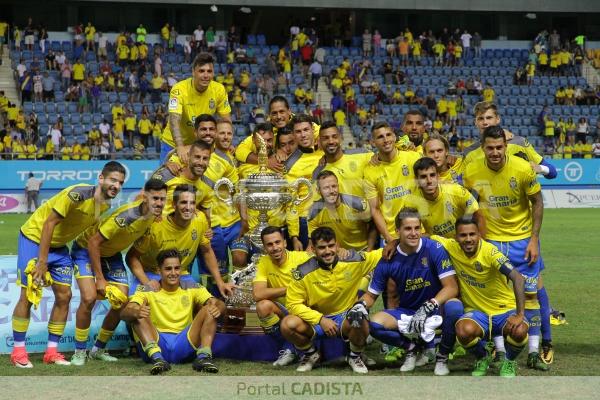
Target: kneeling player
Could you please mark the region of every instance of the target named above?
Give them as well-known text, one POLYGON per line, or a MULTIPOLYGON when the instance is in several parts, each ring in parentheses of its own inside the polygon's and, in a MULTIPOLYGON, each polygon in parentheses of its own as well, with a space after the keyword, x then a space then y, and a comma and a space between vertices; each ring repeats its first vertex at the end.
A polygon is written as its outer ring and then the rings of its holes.
POLYGON ((350 356, 347 361, 355 373, 368 373, 362 357, 369 331, 369 326, 366 319, 360 321, 359 326, 352 326, 346 318, 347 313, 356 301, 359 287, 364 276, 371 272, 381 257, 381 250, 364 253, 351 251, 344 261, 339 260, 337 255, 338 245, 334 231, 327 227, 321 227, 314 230, 311 236, 311 243, 316 256, 301 264, 292 272, 293 280, 287 289, 286 302, 290 314, 283 319, 281 329, 283 336, 304 353, 297 371, 302 372, 310 371, 320 359, 320 354, 312 343, 315 338, 339 336, 350 344, 350 356))
POLYGON ((225 311, 225 303, 214 297, 203 287, 184 289, 180 287, 181 260, 179 253, 175 248, 159 252, 157 258, 160 276, 160 290, 156 292, 151 290, 146 291, 143 286, 138 289, 121 313, 121 319, 131 323, 139 346, 143 351, 145 361, 154 363, 150 371, 154 375, 170 370, 170 363, 181 363, 193 360, 193 370, 214 373, 218 372, 218 368, 212 361, 212 352, 211 348, 216 332, 217 320, 225 311), (194 310, 201 307, 199 312, 193 317, 194 310))
POLYGON ((435 336, 434 327, 427 328, 430 316, 444 314, 444 321, 442 327, 442 339, 434 373, 438 375, 446 375, 450 372, 447 367, 448 356, 454 344, 454 324, 462 312, 462 304, 455 298, 458 294, 458 286, 454 269, 447 253, 440 244, 430 239, 421 237, 421 220, 417 209, 406 207, 400 211, 395 220, 396 232, 399 238, 397 252, 389 261, 382 259, 377 265, 367 291, 349 313, 348 318, 351 322, 367 318, 366 308, 372 307, 378 297, 386 288, 389 278, 394 281, 400 307, 379 312, 371 317, 370 328, 371 335, 384 343, 397 347, 410 347, 405 360, 401 368, 401 372, 408 372, 433 360, 435 356, 433 340, 435 336), (427 349, 417 361, 416 347, 423 347, 427 349), (401 331, 403 316, 411 318, 408 326, 401 331), (445 306, 445 312, 440 311, 445 306))
POLYGON ((481 239, 477 222, 472 220, 458 220, 456 224, 456 240, 435 236, 431 238, 441 242, 450 255, 458 276, 461 296, 466 312, 456 323, 456 336, 459 343, 473 353, 477 358, 472 376, 485 376, 491 360, 482 339, 498 335, 504 336, 506 344, 506 358, 502 363, 499 376, 512 377, 516 375, 516 358, 528 341, 528 324, 524 316, 525 293, 523 276, 513 267, 507 258, 493 245, 481 239), (508 282, 512 282, 512 290, 508 282))

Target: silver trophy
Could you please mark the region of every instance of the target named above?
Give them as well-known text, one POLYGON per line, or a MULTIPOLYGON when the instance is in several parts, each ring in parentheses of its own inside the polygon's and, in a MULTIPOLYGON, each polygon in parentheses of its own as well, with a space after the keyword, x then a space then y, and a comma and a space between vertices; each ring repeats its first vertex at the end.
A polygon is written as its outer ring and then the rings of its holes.
MULTIPOLYGON (((241 179, 235 186, 228 178, 221 178, 215 182, 214 191, 216 197, 230 206, 233 213, 238 206, 253 210, 258 211, 258 224, 244 236, 263 253, 261 231, 268 226, 268 212, 286 205, 291 205, 293 210, 312 195, 312 184, 307 178, 299 178, 290 183, 280 174, 269 171, 267 165, 268 155, 265 141, 260 135, 255 134, 259 144, 258 162, 259 172, 250 175, 245 179, 241 179), (307 193, 303 196, 299 196, 299 189, 301 185, 307 186, 307 193), (226 188, 227 196, 223 196, 222 186, 226 188)), ((255 275, 257 262, 260 254, 254 254, 251 261, 246 268, 236 271, 232 275, 232 280, 238 287, 232 296, 227 299, 228 313, 224 331, 232 331, 254 333, 257 329, 261 332, 255 313, 255 304, 252 294, 252 281, 255 275), (256 325, 247 320, 256 318, 256 325)))

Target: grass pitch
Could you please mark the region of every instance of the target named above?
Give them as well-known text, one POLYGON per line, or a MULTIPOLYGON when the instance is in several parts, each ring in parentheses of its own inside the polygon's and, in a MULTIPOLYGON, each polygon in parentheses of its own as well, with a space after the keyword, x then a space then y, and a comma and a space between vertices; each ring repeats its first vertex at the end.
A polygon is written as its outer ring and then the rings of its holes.
MULTIPOLYGON (((600 254, 597 250, 598 228, 600 209, 548 209, 545 213, 542 235, 542 253, 547 267, 543 275, 552 306, 566 313, 569 324, 552 328, 555 351, 555 361, 548 373, 533 371, 526 368, 524 354, 519 357, 519 375, 547 375, 562 376, 585 375, 600 375, 598 352, 600 348, 600 315, 597 311, 599 305, 597 292, 600 285, 600 254)), ((103 363, 91 361, 81 368, 42 365, 41 355, 32 355, 31 359, 35 366, 32 370, 15 369, 10 363, 8 356, 4 355, 0 357, 0 376, 29 375, 80 375, 85 376, 108 375, 146 375, 149 367, 139 359, 126 357, 120 359, 118 363, 103 363)), ((295 375, 294 367, 276 368, 267 363, 245 362, 219 359, 220 375, 242 376, 247 375, 295 375)), ((26 219, 27 215, 0 214, 0 254, 16 254, 18 229, 26 219)), ((369 347, 367 353, 378 361, 378 368, 371 368, 370 375, 400 375, 399 364, 386 364, 378 351, 379 345, 375 343, 369 347)), ((351 375, 352 373, 345 363, 322 366, 312 371, 308 375, 351 375)), ((453 375, 470 375, 473 360, 469 355, 450 361, 450 368, 453 375)), ((189 365, 175 365, 169 375, 189 375, 196 374, 189 365)), ((408 375, 432 375, 432 366, 425 366, 408 375)), ((496 372, 490 371, 489 376, 496 372)))

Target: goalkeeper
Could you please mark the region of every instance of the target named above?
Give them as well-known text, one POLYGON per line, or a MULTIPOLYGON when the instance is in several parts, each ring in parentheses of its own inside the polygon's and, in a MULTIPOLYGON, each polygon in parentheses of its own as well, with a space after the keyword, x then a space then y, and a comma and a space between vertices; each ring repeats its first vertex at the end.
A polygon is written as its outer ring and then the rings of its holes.
POLYGON ((436 363, 435 375, 448 375, 447 356, 452 349, 455 340, 454 323, 463 313, 462 303, 455 298, 458 294, 458 285, 453 266, 447 253, 440 244, 427 238, 421 238, 421 221, 417 209, 406 207, 400 211, 395 220, 396 231, 399 241, 395 255, 389 260, 382 259, 376 267, 367 291, 349 312, 347 318, 351 322, 368 318, 368 310, 384 290, 389 278, 395 282, 397 294, 401 308, 387 309, 373 315, 370 319, 370 334, 381 342, 398 347, 409 347, 401 372, 408 372, 431 361, 435 358, 433 343, 435 328, 442 323, 442 341, 440 345, 440 353, 445 353, 444 363, 436 363), (417 352, 423 348, 427 348, 417 359, 417 352), (444 322, 439 318, 443 313, 444 322))

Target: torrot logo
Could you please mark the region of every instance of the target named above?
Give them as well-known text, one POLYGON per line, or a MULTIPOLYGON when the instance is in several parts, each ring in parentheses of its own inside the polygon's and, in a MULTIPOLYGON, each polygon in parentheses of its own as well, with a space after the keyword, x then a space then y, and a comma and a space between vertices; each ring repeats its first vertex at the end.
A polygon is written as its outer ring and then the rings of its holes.
POLYGON ((583 169, 581 165, 577 162, 569 162, 564 168, 564 172, 565 179, 569 181, 570 182, 576 182, 580 180, 583 175, 583 169))
MULTIPOLYGON (((65 182, 80 183, 86 183, 95 184, 101 170, 71 170, 66 169, 62 170, 18 170, 16 172, 19 177, 20 181, 24 182, 27 181, 30 172, 33 172, 35 178, 48 182, 51 181, 65 182)), ((127 182, 131 175, 129 168, 125 163, 121 163, 126 171, 125 183, 127 182)))

